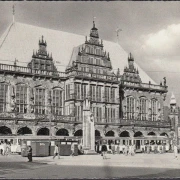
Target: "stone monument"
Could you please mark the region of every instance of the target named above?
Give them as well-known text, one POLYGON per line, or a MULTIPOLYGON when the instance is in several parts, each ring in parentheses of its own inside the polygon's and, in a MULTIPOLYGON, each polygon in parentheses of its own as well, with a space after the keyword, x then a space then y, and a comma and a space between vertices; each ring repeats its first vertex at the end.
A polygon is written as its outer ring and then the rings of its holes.
POLYGON ((88 98, 86 98, 83 103, 83 147, 85 154, 96 154, 95 149, 95 134, 94 121, 94 117, 90 110, 90 102, 88 98))

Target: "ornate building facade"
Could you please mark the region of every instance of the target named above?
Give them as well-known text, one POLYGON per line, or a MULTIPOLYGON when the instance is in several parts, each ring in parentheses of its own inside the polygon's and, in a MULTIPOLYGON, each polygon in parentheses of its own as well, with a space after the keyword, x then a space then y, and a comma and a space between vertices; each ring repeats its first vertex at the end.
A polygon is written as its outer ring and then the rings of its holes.
POLYGON ((69 63, 64 72, 59 72, 56 67, 52 56, 47 51, 47 43, 43 37, 39 41, 39 47, 38 51, 34 51, 31 60, 26 67, 17 65, 16 59, 14 65, 0 64, 0 134, 7 134, 59 135, 66 136, 82 136, 82 126, 83 102, 85 98, 89 98, 91 102, 91 110, 94 116, 95 122, 95 133, 96 137, 101 136, 111 136, 130 137, 154 135, 169 135, 171 129, 171 125, 170 121, 164 118, 163 105, 167 91, 166 78, 163 84, 157 85, 150 83, 143 83, 140 76, 139 71, 135 66, 134 59, 130 53, 128 60, 128 66, 123 68, 125 69, 121 76, 119 69, 114 73, 111 61, 111 55, 108 51, 108 49, 104 49, 103 40, 100 40, 98 30, 93 21, 93 26, 90 32, 89 38, 85 37, 85 42, 77 47, 74 47, 69 63))

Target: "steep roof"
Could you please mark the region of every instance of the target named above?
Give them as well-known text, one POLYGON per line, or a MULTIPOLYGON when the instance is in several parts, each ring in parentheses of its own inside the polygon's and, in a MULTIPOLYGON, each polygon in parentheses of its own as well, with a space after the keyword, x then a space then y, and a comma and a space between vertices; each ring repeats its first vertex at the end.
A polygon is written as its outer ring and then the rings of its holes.
MULTIPOLYGON (((0 38, 0 63, 9 64, 14 64, 15 57, 18 60, 17 65, 23 66, 27 66, 27 64, 31 61, 33 50, 38 50, 38 42, 42 35, 43 35, 47 43, 47 49, 50 54, 52 52, 53 59, 58 70, 59 71, 64 71, 69 63, 70 60, 75 57, 74 51, 76 51, 74 47, 77 47, 85 42, 85 36, 70 33, 61 31, 44 28, 26 24, 16 22, 9 26, 5 32, 0 38), (59 61, 61 63, 55 63, 59 61)), ((117 68, 120 68, 120 74, 122 74, 124 68, 128 63, 128 53, 124 51, 120 45, 116 43, 103 40, 104 48, 110 55, 112 66, 116 73, 117 68)), ((147 83, 151 80, 151 83, 156 84, 135 62, 135 67, 137 67, 139 71, 140 76, 142 80, 142 82, 147 83)))

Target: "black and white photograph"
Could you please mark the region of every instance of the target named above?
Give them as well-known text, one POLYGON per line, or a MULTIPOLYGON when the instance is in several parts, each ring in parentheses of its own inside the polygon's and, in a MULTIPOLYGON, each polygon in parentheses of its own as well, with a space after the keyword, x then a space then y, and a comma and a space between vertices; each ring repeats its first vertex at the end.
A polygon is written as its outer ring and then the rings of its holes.
POLYGON ((0 179, 82 179, 143 178, 149 179, 158 178, 176 178, 180 177, 180 56, 180 3, 176 1, 18 1, 0 1, 0 8, 0 179))

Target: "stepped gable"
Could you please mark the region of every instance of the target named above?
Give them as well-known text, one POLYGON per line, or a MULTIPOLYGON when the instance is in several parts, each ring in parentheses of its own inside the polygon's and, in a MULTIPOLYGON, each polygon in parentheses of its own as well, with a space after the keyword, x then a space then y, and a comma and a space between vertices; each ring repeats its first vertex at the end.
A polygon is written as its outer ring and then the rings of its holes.
POLYGON ((39 47, 38 51, 35 52, 33 49, 33 53, 31 62, 28 63, 28 67, 32 69, 37 69, 45 71, 52 71, 57 72, 57 69, 54 64, 52 56, 52 52, 51 54, 48 53, 46 48, 47 46, 46 39, 45 41, 43 35, 40 41, 39 39, 39 47))

